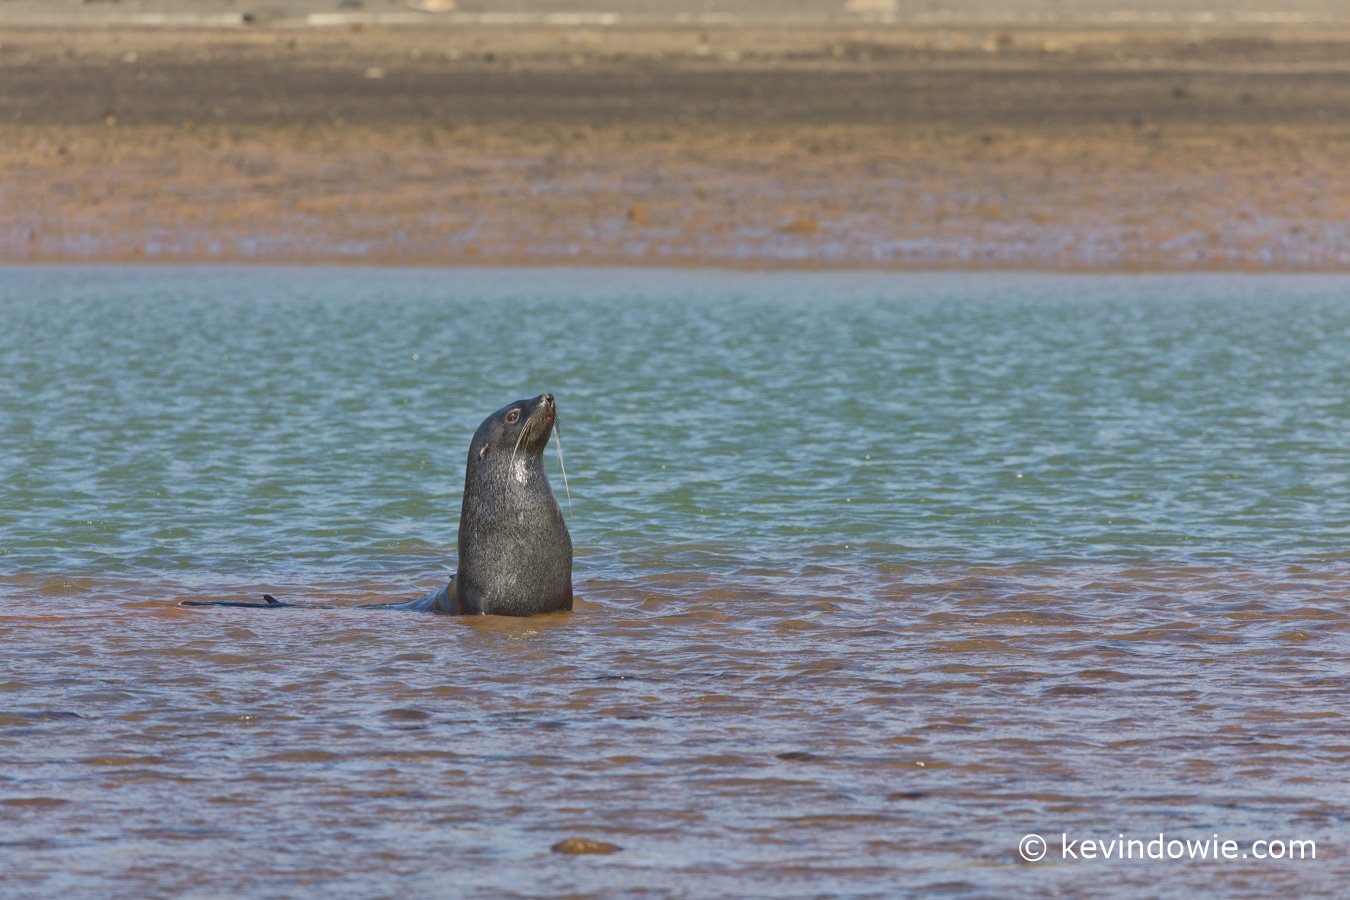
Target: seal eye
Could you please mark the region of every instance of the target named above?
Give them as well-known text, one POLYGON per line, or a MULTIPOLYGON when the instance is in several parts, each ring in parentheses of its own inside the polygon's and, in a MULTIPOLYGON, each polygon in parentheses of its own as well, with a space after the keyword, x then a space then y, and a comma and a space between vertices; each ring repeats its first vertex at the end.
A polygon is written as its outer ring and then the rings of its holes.
POLYGON ((520 418, 520 409, 512 409, 505 415, 505 422, 508 424, 515 424, 520 418))

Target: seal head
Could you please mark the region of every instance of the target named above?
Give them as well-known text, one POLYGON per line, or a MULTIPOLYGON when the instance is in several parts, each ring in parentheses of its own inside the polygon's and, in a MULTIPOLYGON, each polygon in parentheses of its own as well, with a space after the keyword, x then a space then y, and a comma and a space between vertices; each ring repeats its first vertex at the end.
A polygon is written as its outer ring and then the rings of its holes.
POLYGON ((564 519, 546 475, 542 457, 558 414, 553 394, 546 393, 532 399, 516 401, 487 417, 476 431, 469 447, 458 541, 459 569, 447 592, 452 613, 524 616, 572 609, 572 543, 564 519))

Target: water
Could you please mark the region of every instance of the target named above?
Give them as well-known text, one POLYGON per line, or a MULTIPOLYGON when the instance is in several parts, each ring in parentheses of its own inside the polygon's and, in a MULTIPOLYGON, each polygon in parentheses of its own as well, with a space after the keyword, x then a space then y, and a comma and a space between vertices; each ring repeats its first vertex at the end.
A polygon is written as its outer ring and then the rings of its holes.
POLYGON ((1350 682, 1350 280, 1339 277, 677 272, 638 269, 416 271, 411 269, 0 268, 0 889, 6 896, 647 894, 685 896, 1204 892, 1338 896, 1350 873, 1345 694, 1350 682), (348 604, 415 597, 452 573, 464 458, 474 426, 505 402, 549 390, 559 397, 580 600, 574 614, 505 621, 357 610, 182 609, 177 600, 275 595, 348 604), (1064 860, 1062 839, 1150 838, 1316 841, 1316 860, 1064 860), (622 845, 610 856, 566 857, 548 848, 574 835, 622 845), (1029 832, 1047 837, 1050 861, 1023 863, 1017 842, 1029 832))

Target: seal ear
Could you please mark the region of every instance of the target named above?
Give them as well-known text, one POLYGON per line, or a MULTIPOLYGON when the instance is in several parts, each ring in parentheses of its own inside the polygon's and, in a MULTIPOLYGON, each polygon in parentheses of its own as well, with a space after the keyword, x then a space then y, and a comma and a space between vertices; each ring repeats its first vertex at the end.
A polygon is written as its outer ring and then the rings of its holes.
POLYGON ((486 441, 480 448, 478 452, 478 456, 480 460, 485 456, 488 451, 489 444, 486 441))

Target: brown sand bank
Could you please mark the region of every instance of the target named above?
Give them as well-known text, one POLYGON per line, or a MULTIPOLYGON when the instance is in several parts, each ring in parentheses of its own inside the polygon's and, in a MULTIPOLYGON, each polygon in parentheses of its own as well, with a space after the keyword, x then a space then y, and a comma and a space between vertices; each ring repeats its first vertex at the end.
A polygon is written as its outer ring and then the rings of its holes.
POLYGON ((868 26, 856 28, 508 28, 207 31, 0 30, 0 260, 352 261, 441 263, 581 262, 1188 269, 1192 268, 1350 270, 1350 31, 1324 29, 953 29, 868 26))

